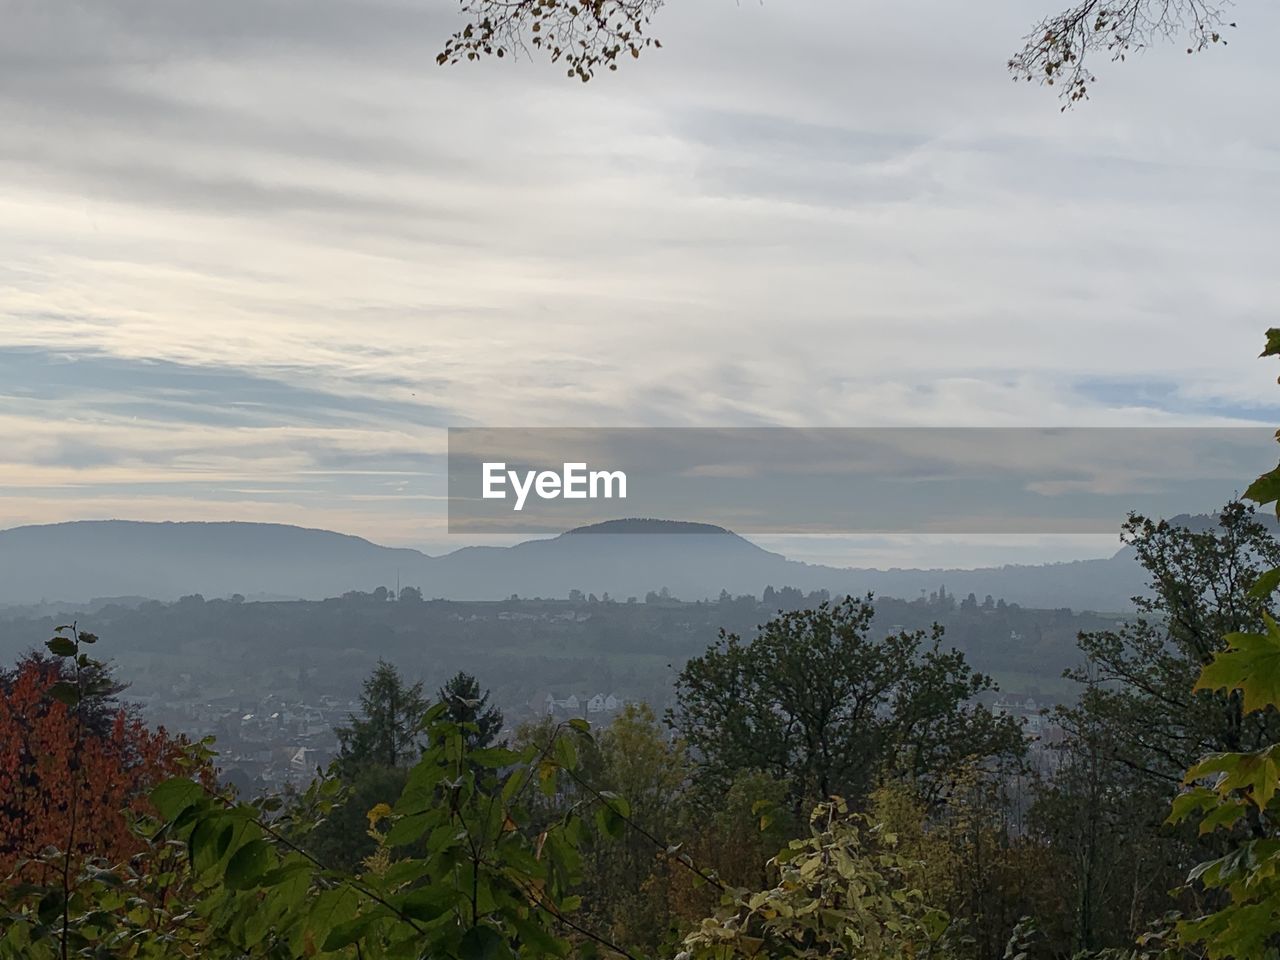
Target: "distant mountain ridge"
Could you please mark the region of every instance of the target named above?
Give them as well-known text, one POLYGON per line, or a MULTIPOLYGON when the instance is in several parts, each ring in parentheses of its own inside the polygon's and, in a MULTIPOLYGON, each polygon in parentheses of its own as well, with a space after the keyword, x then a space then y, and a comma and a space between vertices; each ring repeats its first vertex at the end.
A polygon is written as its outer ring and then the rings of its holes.
POLYGON ((213 597, 235 594, 315 599, 397 583, 419 587, 426 598, 499 599, 512 595, 562 597, 574 589, 622 600, 666 587, 680 599, 714 598, 722 591, 760 595, 767 585, 829 590, 834 594, 870 592, 909 599, 944 585, 953 595, 990 594, 1026 606, 1117 611, 1129 608, 1129 598, 1143 589, 1143 574, 1127 550, 1105 559, 979 569, 857 569, 803 563, 768 551, 723 528, 707 524, 631 518, 575 529, 552 539, 527 541, 510 547, 470 546, 435 558, 415 549, 385 547, 356 536, 288 525, 241 522, 80 521, 0 530, 0 603, 27 603, 47 599, 82 601, 92 597, 144 596, 167 601, 193 592, 213 597))

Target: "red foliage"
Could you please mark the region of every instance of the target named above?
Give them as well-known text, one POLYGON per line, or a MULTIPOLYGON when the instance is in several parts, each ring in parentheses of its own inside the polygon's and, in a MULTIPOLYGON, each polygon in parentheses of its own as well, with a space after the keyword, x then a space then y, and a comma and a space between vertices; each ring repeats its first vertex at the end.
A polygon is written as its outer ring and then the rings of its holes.
POLYGON ((11 878, 19 861, 36 856, 47 847, 68 850, 74 805, 75 830, 71 848, 76 861, 95 856, 119 863, 144 847, 129 829, 129 815, 150 812, 147 794, 155 784, 178 773, 190 773, 189 764, 183 764, 191 745, 184 739, 171 737, 161 728, 153 731, 124 709, 102 716, 93 725, 81 724, 81 749, 77 751, 76 711, 48 696, 48 688, 59 678, 57 663, 36 657, 26 659, 0 688, 0 884, 11 878))

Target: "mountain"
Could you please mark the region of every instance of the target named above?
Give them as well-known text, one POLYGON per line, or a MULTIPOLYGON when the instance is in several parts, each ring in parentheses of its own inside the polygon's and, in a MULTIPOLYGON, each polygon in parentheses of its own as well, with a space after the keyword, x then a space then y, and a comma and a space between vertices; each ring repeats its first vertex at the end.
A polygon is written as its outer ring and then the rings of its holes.
POLYGON ((327 596, 369 584, 370 579, 394 584, 396 567, 431 562, 419 551, 382 547, 358 537, 285 525, 236 522, 232 523, 110 521, 87 521, 23 527, 0 531, 0 603, 29 602, 43 598, 79 599, 136 594, 163 600, 197 592, 213 596, 268 594, 294 598, 327 596))
POLYGON ((398 582, 420 587, 427 598, 500 599, 511 595, 565 597, 572 588, 622 599, 665 587, 682 600, 717 596, 721 590, 759 595, 767 585, 829 590, 833 594, 872 592, 909 599, 942 586, 955 595, 990 595, 1026 606, 1116 611, 1128 608, 1128 599, 1142 589, 1143 577, 1130 552, 1123 550, 1111 558, 1055 564, 974 569, 852 569, 802 563, 768 551, 719 526, 630 518, 577 529, 551 539, 527 541, 510 547, 467 547, 436 558, 412 549, 384 547, 354 536, 278 524, 181 522, 85 521, 0 530, 0 604, 32 603, 44 599, 73 601, 129 595, 168 600, 191 593, 316 599, 398 582))

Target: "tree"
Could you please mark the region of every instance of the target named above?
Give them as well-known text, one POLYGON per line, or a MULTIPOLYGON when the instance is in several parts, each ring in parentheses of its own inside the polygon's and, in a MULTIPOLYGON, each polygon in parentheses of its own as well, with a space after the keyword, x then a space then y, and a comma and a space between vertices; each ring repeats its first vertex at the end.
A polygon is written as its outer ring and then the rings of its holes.
POLYGON ((1050 775, 1035 785, 1029 819, 1031 835, 1044 850, 1056 853, 1052 867, 1063 902, 1037 915, 1041 931, 1056 948, 1057 956, 1129 947, 1158 918, 1175 905, 1167 892, 1180 886, 1192 861, 1187 841, 1162 828, 1171 794, 1168 784, 1145 780, 1110 757, 1106 730, 1095 727, 1074 731, 1074 735, 1055 749, 1055 764, 1050 775))
POLYGON ((796 807, 836 794, 860 801, 890 767, 908 776, 927 793, 944 787, 947 771, 966 758, 1016 755, 1023 749, 1022 732, 1011 718, 995 716, 973 698, 994 685, 988 677, 971 671, 960 651, 941 649, 942 630, 905 632, 876 641, 870 635, 874 611, 870 601, 847 597, 841 602, 777 615, 748 643, 722 630, 718 644, 688 662, 676 680, 676 707, 668 713, 668 721, 686 739, 713 794, 727 785, 739 770, 761 770, 787 782, 796 807))
POLYGON ((1079 0, 1071 7, 1039 22, 1025 39, 1025 46, 1009 61, 1009 68, 1016 78, 1060 86, 1066 105, 1087 98, 1090 85, 1097 80, 1086 63, 1099 53, 1117 62, 1157 41, 1171 41, 1185 36, 1188 55, 1227 41, 1223 37, 1224 21, 1230 0, 1079 0))
MULTIPOLYGON (((80 681, 88 692, 79 707, 83 724, 90 733, 105 737, 113 728, 117 716, 123 709, 131 720, 137 718, 137 711, 120 703, 119 696, 128 686, 115 677, 107 664, 91 661, 80 667, 80 681)), ((73 673, 65 658, 34 651, 20 658, 12 669, 0 670, 0 695, 9 696, 23 682, 33 682, 46 691, 58 683, 70 683, 73 679, 73 673)))
POLYGON ((450 722, 463 727, 470 747, 476 749, 487 747, 495 741, 502 728, 504 720, 502 713, 495 707, 487 706, 490 694, 487 690, 482 693, 477 678, 461 670, 438 691, 438 699, 445 705, 446 715, 450 722))
MULTIPOLYGON (((664 0, 460 0, 465 26, 448 39, 436 60, 442 65, 518 54, 530 48, 567 67, 567 76, 587 82, 602 68, 614 72, 627 57, 637 59, 643 51, 663 46, 648 30, 664 0)), ((1013 77, 1060 87, 1067 106, 1085 98, 1095 78, 1085 62, 1100 54, 1122 62, 1128 54, 1158 42, 1186 38, 1188 54, 1226 43, 1221 31, 1236 24, 1224 22, 1230 0, 1077 0, 1071 7, 1038 22, 1024 40, 1024 47, 1007 62, 1013 77)))
MULTIPOLYGON (((135 714, 113 702, 122 685, 113 681, 104 665, 86 660, 77 679, 64 658, 32 655, 0 677, 0 879, 30 879, 30 868, 14 873, 19 861, 35 858, 49 846, 69 854, 72 870, 90 857, 118 863, 141 848, 130 828, 130 818, 149 810, 147 794, 156 784, 192 766, 190 743, 147 727, 135 714)), ((61 634, 49 642, 57 649, 76 642, 61 634)), ((76 631, 79 638, 93 635, 76 631)))
MULTIPOLYGON (((1261 960, 1275 956, 1280 944, 1280 794, 1280 741, 1280 737, 1247 750, 1235 749, 1211 753, 1185 772, 1183 783, 1188 787, 1174 800, 1170 822, 1198 822, 1199 834, 1225 835, 1229 843, 1191 871, 1187 880, 1208 892, 1209 909, 1177 925, 1176 937, 1183 949, 1203 950, 1211 959, 1261 960)), ((1261 629, 1230 633, 1201 670, 1194 689, 1215 694, 1225 691, 1232 705, 1231 728, 1238 728, 1236 713, 1246 720, 1260 719, 1259 727, 1275 731, 1280 711, 1280 625, 1271 613, 1261 613, 1261 629)), ((1245 493, 1245 498, 1273 509, 1280 520, 1280 465, 1254 481, 1245 493)), ((1242 601, 1270 602, 1280 582, 1280 564, 1274 564, 1239 586, 1248 586, 1242 601)), ((1280 356, 1280 328, 1269 329, 1262 357, 1280 356)))
POLYGON ((590 913, 614 940, 642 948, 648 955, 658 950, 672 924, 676 906, 671 899, 671 866, 655 855, 653 837, 669 847, 684 826, 684 792, 691 770, 684 745, 670 740, 648 705, 628 705, 598 737, 598 767, 591 776, 600 787, 626 799, 632 828, 615 840, 605 838, 593 844, 584 866, 584 888, 590 892, 590 913))
POLYGON ((1248 750, 1280 738, 1280 718, 1244 715, 1238 693, 1192 692, 1201 669, 1225 647, 1227 635, 1263 629, 1264 601, 1247 593, 1264 569, 1280 565, 1280 544, 1246 504, 1236 501, 1223 508, 1214 524, 1202 527, 1130 516, 1121 535, 1149 576, 1150 595, 1134 598, 1140 616, 1114 630, 1082 634, 1078 642, 1089 664, 1067 674, 1084 686, 1079 706, 1062 712, 1065 724, 1071 729, 1103 731, 1109 757, 1146 780, 1164 783, 1166 792, 1180 784, 1182 772, 1206 752, 1248 750))
POLYGON ((398 601, 417 603, 423 601, 423 595, 420 588, 411 586, 405 586, 400 589, 398 597, 398 601))
POLYGON ((1246 505, 1232 501, 1212 523, 1172 523, 1131 515, 1121 537, 1149 576, 1149 594, 1134 599, 1139 615, 1113 630, 1081 634, 1078 642, 1087 664, 1066 674, 1082 686, 1078 702, 1057 712, 1070 739, 1058 749, 1060 765, 1052 777, 1039 786, 1033 814, 1034 828, 1047 845, 1070 853, 1059 868, 1071 901, 1062 928, 1071 948, 1081 950, 1126 946, 1171 905, 1165 891, 1177 886, 1189 867, 1203 854, 1205 841, 1161 826, 1186 769, 1207 752, 1253 749, 1280 737, 1280 717, 1245 716, 1238 694, 1194 689, 1199 672, 1225 647, 1229 634, 1263 629, 1263 602, 1247 592, 1265 567, 1280 565, 1280 545, 1246 505))
POLYGON ((718 910, 684 939, 687 960, 750 960, 757 957, 856 957, 865 960, 894 960, 931 956, 942 947, 950 926, 947 915, 927 904, 925 894, 907 881, 915 864, 897 850, 897 839, 878 825, 851 813, 843 800, 837 799, 816 806, 811 816, 811 836, 791 842, 774 860, 780 877, 776 885, 767 890, 728 889, 718 910))
MULTIPOLYGON (((958 772, 944 802, 931 809, 919 799, 909 784, 889 783, 874 792, 869 819, 897 838, 897 852, 909 860, 905 887, 923 891, 929 905, 946 912, 960 935, 952 942, 953 955, 981 960, 1000 956, 1020 920, 1027 915, 1061 914, 1058 851, 1029 834, 1019 814, 1025 808, 1018 779, 1005 776, 1005 772, 974 765, 958 772)), ((1071 956, 1071 951, 1059 951, 1054 956, 1071 956)))
MULTIPOLYGON (((1199 864, 1191 871, 1188 879, 1210 894, 1202 900, 1212 907, 1178 924, 1177 935, 1185 949, 1200 948, 1213 960, 1271 960, 1280 945, 1280 830, 1275 826, 1280 820, 1280 744, 1279 740, 1254 751, 1233 751, 1210 754, 1184 773, 1188 788, 1174 800, 1170 821, 1196 823, 1201 833, 1224 835, 1231 842, 1219 855, 1199 864)), ((1197 688, 1228 689, 1240 694, 1246 714, 1280 712, 1280 626, 1269 617, 1262 633, 1237 633, 1203 670, 1197 688)), ((1269 572, 1280 576, 1280 567, 1269 572)))
POLYGON ((364 767, 376 765, 392 768, 405 766, 417 760, 423 744, 418 728, 427 706, 420 681, 407 687, 394 665, 380 659, 371 675, 363 683, 361 697, 362 717, 351 716, 349 725, 336 730, 340 744, 337 765, 341 774, 350 780, 364 767))
MULTIPOLYGON (((532 828, 525 803, 539 789, 552 793, 577 764, 573 742, 556 738, 545 751, 468 750, 462 729, 443 720, 442 704, 423 717, 429 746, 411 768, 400 796, 368 812, 365 829, 375 838, 376 851, 359 871, 336 869, 299 848, 272 814, 279 800, 237 804, 182 776, 163 781, 149 795, 157 816, 144 819, 137 832, 146 852, 115 871, 95 866, 75 875, 71 897, 63 885, 40 881, 0 892, 0 960, 43 960, 127 956, 145 960, 190 956, 210 960, 311 957, 339 960, 413 960, 424 956, 473 960, 560 960, 571 953, 566 934, 616 949, 576 920, 569 890, 579 877, 579 849, 599 799, 544 827, 532 828)), ((291 815, 294 828, 304 835, 331 806, 336 781, 313 784, 291 815)))

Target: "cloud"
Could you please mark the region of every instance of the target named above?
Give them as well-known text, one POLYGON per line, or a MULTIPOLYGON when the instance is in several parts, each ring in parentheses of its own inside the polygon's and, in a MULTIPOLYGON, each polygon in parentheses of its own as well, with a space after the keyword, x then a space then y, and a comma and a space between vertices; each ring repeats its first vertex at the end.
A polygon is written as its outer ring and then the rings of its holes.
MULTIPOLYGON (((1276 113, 1277 67, 1264 42, 1280 13, 1251 6, 1230 46, 1193 59, 1164 48, 1102 72, 1095 101, 1062 116, 1050 91, 1009 83, 1002 66, 1037 12, 1011 0, 995 0, 980 18, 964 5, 871 3, 670 4, 657 23, 665 48, 585 87, 538 60, 436 69, 432 54, 455 20, 450 7, 409 0, 232 0, 49 0, 12 11, 0 43, 0 122, 6 131, 0 221, 0 473, 26 492, 0 502, 0 522, 74 516, 132 501, 137 516, 209 503, 261 519, 265 509, 358 533, 394 531, 386 484, 410 477, 403 497, 431 497, 444 425, 990 425, 1203 423, 1274 416, 1273 370, 1252 360, 1280 288, 1271 260, 1280 205, 1280 136, 1255 118, 1276 113)), ((416 499, 402 513, 435 517, 439 507, 416 499)))

